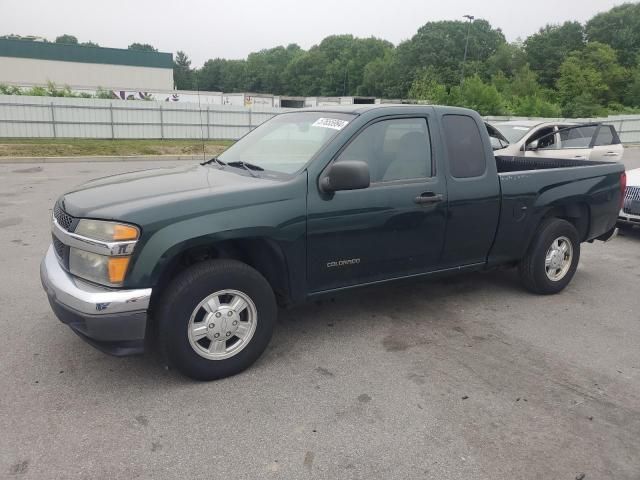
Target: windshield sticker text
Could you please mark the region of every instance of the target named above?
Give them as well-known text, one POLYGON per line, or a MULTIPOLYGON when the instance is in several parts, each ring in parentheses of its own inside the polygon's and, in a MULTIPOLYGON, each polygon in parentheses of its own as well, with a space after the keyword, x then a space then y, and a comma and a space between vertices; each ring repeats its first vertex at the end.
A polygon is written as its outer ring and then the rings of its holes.
POLYGON ((345 120, 332 118, 320 118, 311 125, 314 127, 331 128, 329 129, 339 130, 343 129, 349 122, 345 120))

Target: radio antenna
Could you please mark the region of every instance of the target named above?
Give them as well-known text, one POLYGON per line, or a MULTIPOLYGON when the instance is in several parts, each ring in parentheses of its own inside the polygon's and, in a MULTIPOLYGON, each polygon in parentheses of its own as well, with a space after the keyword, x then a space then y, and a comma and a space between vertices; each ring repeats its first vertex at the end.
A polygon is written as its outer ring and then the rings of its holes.
MULTIPOLYGON (((202 148, 203 158, 203 162, 206 162, 206 156, 205 139, 203 121, 202 117, 202 113, 200 93, 199 84, 197 75, 195 76, 195 82, 197 93, 199 112, 200 126, 201 134, 202 148)), ((210 127, 207 123, 207 129, 210 127)))

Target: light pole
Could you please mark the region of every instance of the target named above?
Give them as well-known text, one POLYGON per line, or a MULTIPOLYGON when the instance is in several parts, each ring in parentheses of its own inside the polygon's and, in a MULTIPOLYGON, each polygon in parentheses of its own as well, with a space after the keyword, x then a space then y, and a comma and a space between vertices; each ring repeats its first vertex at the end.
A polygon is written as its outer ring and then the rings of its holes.
POLYGON ((475 17, 471 15, 464 15, 463 17, 468 19, 469 20, 466 40, 462 68, 461 83, 460 85, 462 86, 464 82, 465 69, 465 65, 467 56, 469 40, 470 32, 471 25, 475 17))

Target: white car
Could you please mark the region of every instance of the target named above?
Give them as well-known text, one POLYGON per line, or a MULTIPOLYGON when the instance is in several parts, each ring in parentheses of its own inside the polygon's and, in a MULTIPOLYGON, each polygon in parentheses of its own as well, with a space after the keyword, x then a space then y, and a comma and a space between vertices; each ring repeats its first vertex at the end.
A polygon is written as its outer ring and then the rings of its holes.
POLYGON ((494 155, 521 157, 536 157, 600 161, 622 161, 624 150, 614 126, 597 123, 578 124, 569 122, 547 122, 543 123, 539 121, 513 120, 515 121, 492 122, 488 128, 494 150, 494 155))
POLYGON ((633 227, 633 225, 640 225, 640 167, 626 172, 627 183, 623 206, 619 214, 618 221, 618 227, 633 227))

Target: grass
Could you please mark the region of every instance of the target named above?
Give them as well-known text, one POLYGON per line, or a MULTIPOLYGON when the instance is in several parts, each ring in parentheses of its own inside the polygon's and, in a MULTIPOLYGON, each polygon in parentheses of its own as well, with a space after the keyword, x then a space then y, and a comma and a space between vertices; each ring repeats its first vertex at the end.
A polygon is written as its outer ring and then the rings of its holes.
MULTIPOLYGON (((203 142, 197 139, 189 140, 128 140, 74 139, 27 139, 17 138, 15 139, 0 139, 0 157, 52 157, 85 156, 118 156, 141 155, 201 155, 203 151, 203 142)), ((218 155, 234 142, 229 140, 209 140, 204 142, 206 156, 218 155)))

